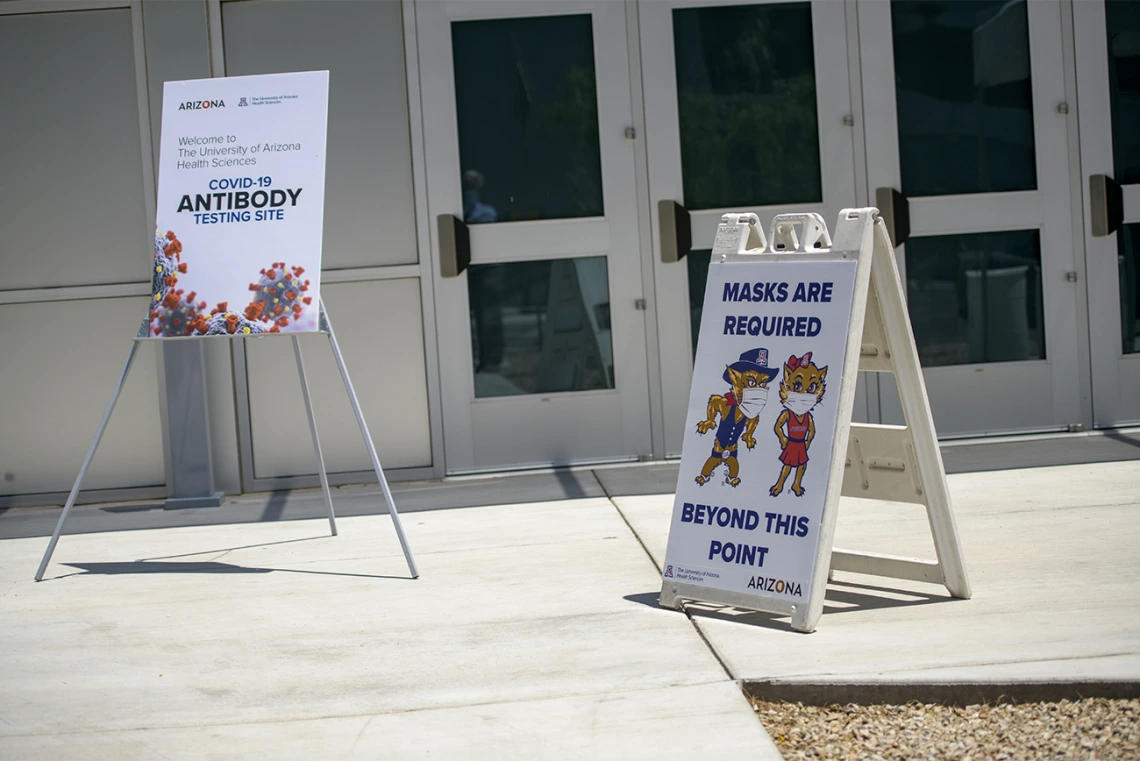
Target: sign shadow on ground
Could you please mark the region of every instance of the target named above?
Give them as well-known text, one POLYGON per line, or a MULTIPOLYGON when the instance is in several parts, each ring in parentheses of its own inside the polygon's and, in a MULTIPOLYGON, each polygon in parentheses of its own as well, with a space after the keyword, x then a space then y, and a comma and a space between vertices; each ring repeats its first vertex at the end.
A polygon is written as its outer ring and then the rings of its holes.
POLYGON ((254 566, 250 567, 214 561, 176 562, 143 559, 135 561, 76 563, 63 563, 81 572, 60 575, 47 580, 58 580, 75 576, 94 575, 165 574, 264 574, 272 572, 389 580, 409 580, 408 577, 377 574, 368 574, 266 567, 254 566))
MULTIPOLYGON (((960 601, 944 593, 936 594, 835 580, 828 582, 824 603, 823 616, 848 612, 907 607, 960 601)), ((731 621, 742 624, 769 628, 786 629, 789 616, 781 614, 750 610, 727 605, 699 602, 686 602, 683 609, 692 616, 731 621)), ((623 599, 650 607, 667 610, 659 605, 659 591, 627 595, 623 599)))

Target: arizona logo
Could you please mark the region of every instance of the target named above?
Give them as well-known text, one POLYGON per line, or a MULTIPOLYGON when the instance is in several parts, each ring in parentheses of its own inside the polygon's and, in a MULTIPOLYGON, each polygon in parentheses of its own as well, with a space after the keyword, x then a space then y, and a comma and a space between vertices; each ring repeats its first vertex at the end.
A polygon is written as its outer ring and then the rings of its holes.
POLYGON ((216 108, 225 107, 224 100, 207 100, 203 101, 189 101, 180 103, 178 110, 198 110, 207 109, 212 107, 216 108))
POLYGON ((724 464, 728 472, 724 482, 736 488, 740 482, 737 454, 739 442, 743 441, 750 450, 757 444, 754 435, 760 413, 766 404, 768 383, 779 371, 767 367, 768 353, 766 349, 758 348, 742 353, 738 361, 726 366, 723 378, 731 387, 723 396, 715 394, 709 397, 706 419, 697 424, 697 432, 702 435, 717 427, 711 453, 695 480, 700 485, 707 483, 718 466, 724 464))
POLYGON ((777 419, 774 429, 782 450, 779 460, 783 465, 778 480, 770 489, 770 494, 775 497, 782 492, 787 478, 793 468, 797 471, 790 491, 798 497, 804 495, 802 481, 809 458, 807 453, 816 432, 811 410, 821 401, 825 391, 826 366, 819 368, 811 361, 812 353, 808 352, 801 357, 791 356, 784 366, 779 391, 780 400, 784 409, 777 419))

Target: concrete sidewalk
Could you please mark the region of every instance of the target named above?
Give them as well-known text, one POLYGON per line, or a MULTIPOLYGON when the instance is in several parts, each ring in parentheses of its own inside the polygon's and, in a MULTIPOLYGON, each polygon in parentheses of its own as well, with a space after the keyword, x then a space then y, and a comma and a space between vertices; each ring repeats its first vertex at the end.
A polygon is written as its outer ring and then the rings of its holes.
MULTIPOLYGON (((334 539, 321 519, 143 529, 64 536, 43 584, 30 581, 47 539, 26 534, 51 518, 13 510, 0 518, 18 536, 0 542, 0 757, 17 759, 272 758, 624 759, 780 758, 740 692, 738 681, 802 684, 1140 680, 1140 461, 952 475, 950 482, 975 598, 952 601, 941 587, 842 574, 829 586, 827 606, 816 634, 796 634, 779 617, 715 606, 690 606, 689 616, 656 607, 671 497, 638 492, 636 468, 596 478, 575 474, 579 499, 407 512, 403 520, 423 577, 411 581, 389 521, 385 516, 344 517, 334 539)), ((843 500, 837 546, 932 556, 921 508, 843 500)), ((321 514, 320 492, 292 494, 282 513, 321 514)), ((374 490, 336 490, 337 504, 375 501, 374 490)), ((119 515, 86 507, 82 525, 111 524, 119 515)), ((234 511, 256 514, 261 507, 254 496, 240 498, 234 511)), ((498 479, 503 494, 521 494, 518 481, 498 479)), ((439 499, 445 503, 466 482, 454 481, 439 499)), ((659 469, 645 468, 639 477, 661 482, 659 469)), ((417 499, 430 506, 431 489, 425 485, 417 499)))
MULTIPOLYGON (((788 634, 786 618, 716 606, 692 606, 695 622, 735 678, 748 681, 855 684, 1115 680, 1140 684, 1140 463, 1135 461, 951 475, 948 480, 973 592, 971 601, 950 598, 944 587, 837 572, 828 589, 824 612, 816 632, 805 637, 788 634)), ((842 499, 835 547, 931 558, 935 557, 924 510, 918 506, 842 499)), ((664 554, 672 499, 658 495, 614 498, 660 567, 664 554)))
POLYGON ((327 522, 314 520, 64 536, 42 584, 30 580, 46 542, 40 537, 0 542, 0 758, 13 759, 273 758, 617 759, 780 758, 735 682, 729 678, 685 615, 645 604, 660 582, 653 564, 609 499, 595 499, 412 513, 404 521, 423 576, 412 581, 387 517, 342 518, 339 537, 327 537, 327 522))

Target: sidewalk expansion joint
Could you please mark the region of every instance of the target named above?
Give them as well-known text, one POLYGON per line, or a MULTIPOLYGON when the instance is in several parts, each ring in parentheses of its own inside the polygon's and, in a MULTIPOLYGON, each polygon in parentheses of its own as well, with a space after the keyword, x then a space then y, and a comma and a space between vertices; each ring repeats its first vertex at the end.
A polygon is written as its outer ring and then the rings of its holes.
POLYGON ((559 694, 536 697, 521 697, 504 700, 488 700, 436 705, 427 705, 408 708, 382 708, 377 710, 352 713, 335 713, 277 718, 262 718, 238 721, 198 722, 190 724, 171 723, 152 726, 132 726, 85 728, 63 730, 48 728, 43 731, 0 733, 0 740, 16 737, 58 736, 136 732, 223 727, 246 727, 256 725, 289 724, 339 719, 372 718, 379 716, 399 715, 495 706, 506 706, 550 702, 567 698, 587 698, 591 696, 601 696, 604 700, 614 696, 631 695, 665 689, 697 687, 724 683, 719 678, 699 681, 601 691, 570 691, 559 694))
MULTIPOLYGON (((660 577, 662 570, 640 536, 594 471, 590 471, 608 500, 642 549, 660 577)), ((702 630, 692 614, 688 610, 686 605, 682 603, 680 612, 684 614, 699 637, 729 679, 740 684, 740 680, 734 674, 702 630)))

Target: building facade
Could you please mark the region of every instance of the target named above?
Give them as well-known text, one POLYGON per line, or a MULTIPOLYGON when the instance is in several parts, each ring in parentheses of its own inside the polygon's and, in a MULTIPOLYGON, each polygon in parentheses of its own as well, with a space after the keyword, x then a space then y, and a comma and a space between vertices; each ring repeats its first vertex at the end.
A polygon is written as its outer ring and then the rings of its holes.
MULTIPOLYGON (((330 91, 322 292, 382 460, 395 479, 607 461, 663 459, 679 455, 707 263, 716 222, 725 210, 820 212, 832 225, 842 207, 890 204, 898 257, 936 423, 942 437, 1116 427, 1140 420, 1140 2, 1120 0, 814 0, 807 2, 696 0, 9 0, 0 4, 0 262, 0 505, 57 503, 74 478, 147 306, 163 81, 327 68, 330 91)), ((208 437, 216 486, 229 493, 316 485, 316 470, 289 341, 201 341, 208 437)), ((89 499, 163 496, 172 466, 172 430, 186 409, 164 380, 163 345, 147 342, 86 481, 89 499)), ((369 462, 325 341, 310 335, 303 340, 326 461, 337 483, 370 481, 369 462)), ((864 374, 855 412, 865 422, 902 422, 891 377, 864 374)))

